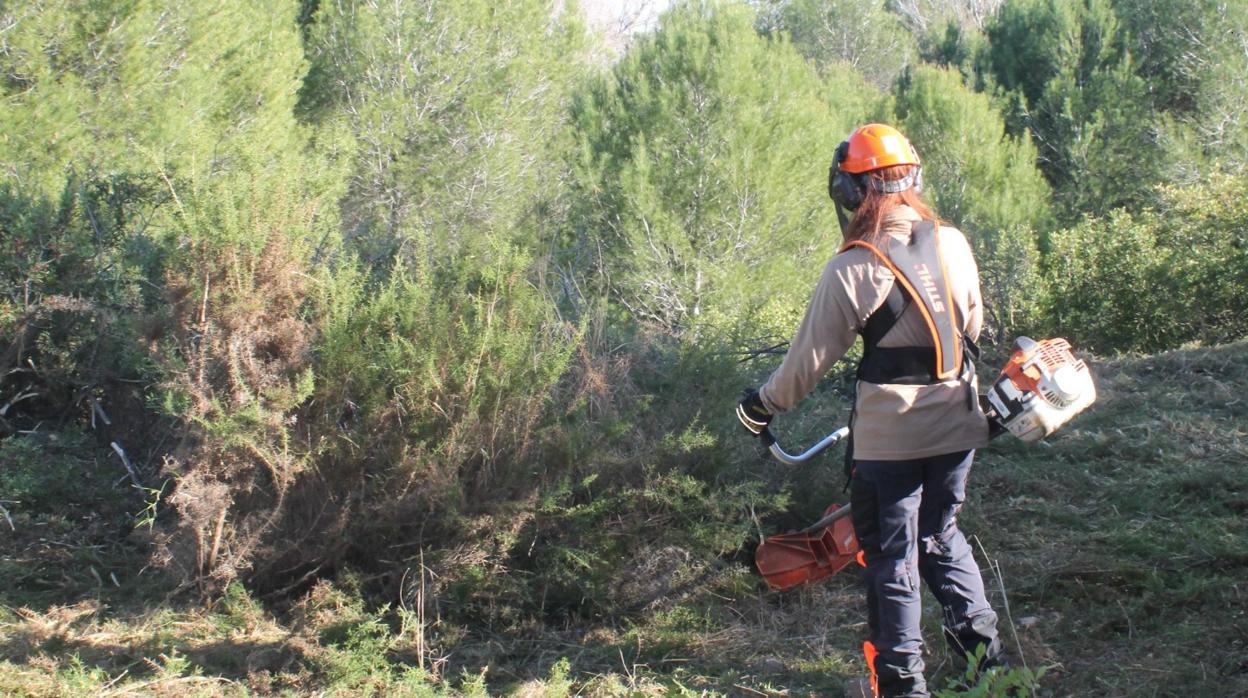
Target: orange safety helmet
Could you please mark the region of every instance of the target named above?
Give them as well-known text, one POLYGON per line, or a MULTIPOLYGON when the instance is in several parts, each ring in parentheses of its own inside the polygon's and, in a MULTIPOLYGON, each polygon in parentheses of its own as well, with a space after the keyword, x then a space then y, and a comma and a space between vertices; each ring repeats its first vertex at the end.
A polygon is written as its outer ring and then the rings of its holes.
POLYGON ((849 136, 844 160, 840 162, 840 169, 849 173, 857 174, 895 165, 919 165, 920 161, 915 150, 907 138, 896 129, 886 125, 873 123, 858 128, 849 136))
POLYGON ((833 161, 829 169, 828 193, 837 206, 838 220, 843 231, 848 227, 842 209, 855 211, 863 201, 868 189, 887 194, 897 193, 913 187, 921 192, 922 186, 921 165, 916 151, 906 137, 894 128, 883 124, 868 124, 855 130, 846 141, 842 141, 836 149, 833 161), (872 171, 899 165, 909 165, 913 168, 901 179, 888 181, 871 179, 866 174, 872 171))

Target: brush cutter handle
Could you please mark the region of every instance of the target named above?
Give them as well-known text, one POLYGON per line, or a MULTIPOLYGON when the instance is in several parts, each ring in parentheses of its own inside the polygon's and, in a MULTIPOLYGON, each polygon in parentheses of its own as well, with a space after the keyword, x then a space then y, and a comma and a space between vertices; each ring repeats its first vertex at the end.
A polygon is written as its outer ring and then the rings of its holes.
POLYGON ((849 433, 849 427, 842 427, 828 435, 819 442, 804 452, 797 455, 787 453, 778 443, 768 427, 763 430, 761 437, 768 446, 771 453, 776 459, 786 464, 795 465, 807 462, 815 456, 846 437, 849 433))

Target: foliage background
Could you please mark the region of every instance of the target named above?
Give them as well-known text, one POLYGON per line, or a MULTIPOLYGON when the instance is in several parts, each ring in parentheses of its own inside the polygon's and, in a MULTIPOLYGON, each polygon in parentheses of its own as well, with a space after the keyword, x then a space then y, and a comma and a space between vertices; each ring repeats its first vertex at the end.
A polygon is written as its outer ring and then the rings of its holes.
MULTIPOLYGON (((841 495, 836 470, 782 471, 737 435, 729 409, 743 387, 766 380, 840 236, 826 197, 827 164, 837 142, 864 121, 894 122, 913 139, 925 163, 926 193, 944 220, 966 232, 979 259, 988 311, 988 357, 1000 356, 1015 335, 1062 336, 1117 367, 1127 395, 1139 354, 1230 345, 1248 336, 1248 10, 1241 3, 1117 0, 679 1, 614 55, 574 3, 338 0, 90 3, 0 3, 0 506, 8 528, 4 564, 18 581, 4 608, 99 599, 108 573, 125 576, 135 604, 152 591, 216 605, 226 634, 277 618, 320 645, 294 660, 285 639, 254 649, 259 693, 328 685, 367 694, 371 674, 413 691, 483 692, 518 682, 483 674, 490 661, 524 663, 521 639, 599 627, 658 655, 723 630, 708 594, 739 600, 758 591, 746 565, 758 537, 810 518, 841 495)), ((809 442, 846 418, 851 355, 781 427, 791 442, 809 442)), ((853 651, 831 642, 786 675, 847 675, 853 651)), ((1230 437, 1191 457, 1216 464, 1237 454, 1231 399, 1204 422, 1230 437)), ((1243 351, 1210 349, 1200 370, 1234 386, 1243 351)), ((1233 511, 1243 483, 1214 465, 1176 486, 1209 494, 1200 477, 1218 479, 1233 511)), ((537 681, 548 690, 586 685, 573 664, 548 662, 537 681)), ((123 680, 80 663, 50 693, 123 680)), ((152 666, 162 681, 197 683, 179 648, 152 666)), ((49 652, 51 639, 27 628, 27 645, 6 635, 5 661, 49 652)), ((1127 448, 1106 422, 1078 448, 1127 448)), ((1023 475, 997 483, 1009 502, 1036 496, 1023 475)), ((1208 554, 1221 571, 1243 568, 1230 543, 1208 554)), ((1073 661, 1050 675, 1082 685, 1084 671, 1073 661)), ((1169 413, 1132 424, 1150 438, 1169 413)), ((1121 574, 1152 590, 1133 558, 1121 574)), ((1024 602, 1044 608, 1044 593, 1025 585, 1024 602)), ((852 624, 849 586, 833 591, 852 624)), ((766 605, 744 610, 765 626, 766 605)), ((654 686, 684 686, 668 672, 654 686)))

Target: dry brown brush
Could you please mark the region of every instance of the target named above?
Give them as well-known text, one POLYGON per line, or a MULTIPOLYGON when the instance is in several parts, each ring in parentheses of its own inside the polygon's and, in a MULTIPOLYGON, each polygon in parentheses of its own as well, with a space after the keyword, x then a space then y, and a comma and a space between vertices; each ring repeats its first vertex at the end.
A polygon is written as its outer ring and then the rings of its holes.
POLYGON ((298 409, 310 393, 313 378, 311 349, 316 335, 315 325, 303 316, 309 285, 305 259, 286 237, 277 232, 258 249, 245 244, 225 247, 199 243, 191 248, 182 271, 170 271, 164 281, 169 303, 148 344, 162 372, 165 407, 181 421, 180 439, 164 460, 164 474, 176 480, 176 488, 168 500, 178 518, 157 537, 156 557, 183 583, 192 583, 202 592, 214 593, 252 568, 255 560, 280 541, 275 538, 286 515, 288 493, 305 464, 307 451, 294 440, 298 409))

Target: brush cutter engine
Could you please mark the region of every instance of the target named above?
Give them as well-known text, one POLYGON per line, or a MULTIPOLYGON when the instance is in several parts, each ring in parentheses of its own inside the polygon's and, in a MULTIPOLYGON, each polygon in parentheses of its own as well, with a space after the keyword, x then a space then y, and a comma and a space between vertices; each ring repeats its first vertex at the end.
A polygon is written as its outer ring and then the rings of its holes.
POLYGON ((1013 352, 1002 372, 985 396, 985 412, 989 418, 1018 438, 1026 442, 1037 441, 1051 434, 1096 400, 1096 392, 1091 373, 1085 363, 1074 356, 1069 343, 1063 339, 1034 340, 1020 336, 1015 342, 1013 352))

